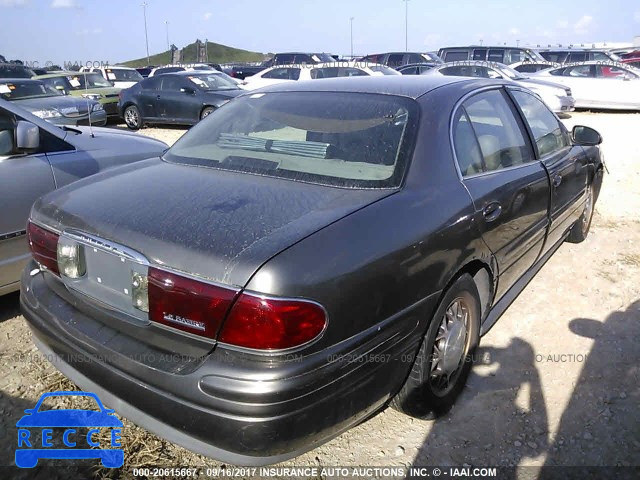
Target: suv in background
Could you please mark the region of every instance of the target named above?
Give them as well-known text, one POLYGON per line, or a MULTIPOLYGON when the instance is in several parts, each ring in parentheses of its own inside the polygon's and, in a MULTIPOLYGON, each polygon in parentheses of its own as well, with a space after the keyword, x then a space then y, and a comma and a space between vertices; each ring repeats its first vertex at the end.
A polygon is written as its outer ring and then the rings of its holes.
POLYGON ((591 61, 620 62, 622 59, 615 54, 607 50, 564 48, 557 49, 551 49, 539 50, 540 55, 544 57, 548 61, 561 64, 573 63, 591 61))
POLYGON ((509 65, 521 62, 543 62, 547 60, 533 49, 527 48, 504 46, 467 46, 465 47, 446 47, 439 50, 438 54, 444 62, 465 61, 474 60, 494 62, 509 65))
POLYGON ((118 66, 105 66, 103 67, 82 67, 79 72, 95 72, 99 73, 107 80, 111 82, 114 87, 121 88, 128 88, 134 85, 143 79, 142 75, 133 68, 118 66))
POLYGON ((387 52, 389 53, 372 54, 359 58, 357 61, 384 65, 393 68, 411 64, 435 63, 439 64, 442 63, 441 58, 432 53, 410 52, 387 52))

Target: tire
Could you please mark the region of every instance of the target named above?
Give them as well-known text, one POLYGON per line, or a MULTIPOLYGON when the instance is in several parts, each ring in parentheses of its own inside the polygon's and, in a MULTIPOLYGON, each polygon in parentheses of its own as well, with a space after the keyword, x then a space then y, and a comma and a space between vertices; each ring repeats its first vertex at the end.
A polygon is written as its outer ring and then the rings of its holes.
POLYGON ((465 273, 452 284, 443 297, 429 326, 405 383, 391 402, 392 407, 410 416, 425 419, 433 419, 448 412, 463 389, 472 366, 472 356, 479 343, 480 319, 480 303, 477 288, 471 276, 465 273), (431 374, 434 367, 436 374, 431 374), (445 334, 445 324, 448 330, 445 334))
POLYGON ((587 195, 587 199, 585 203, 585 207, 580 217, 573 226, 567 240, 570 243, 581 243, 587 238, 592 220, 593 217, 594 207, 596 196, 595 188, 593 182, 588 186, 587 195))
POLYGON ((200 117, 201 120, 205 118, 212 113, 215 109, 214 107, 205 107, 202 111, 200 117))
POLYGON ((124 120, 128 128, 132 130, 139 130, 143 126, 143 122, 142 117, 138 108, 134 105, 130 105, 124 109, 123 116, 124 120))

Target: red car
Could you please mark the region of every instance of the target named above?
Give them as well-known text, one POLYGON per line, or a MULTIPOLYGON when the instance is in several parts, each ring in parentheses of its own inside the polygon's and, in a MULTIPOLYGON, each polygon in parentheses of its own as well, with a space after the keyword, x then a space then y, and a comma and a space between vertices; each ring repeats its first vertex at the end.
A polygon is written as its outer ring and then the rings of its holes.
POLYGON ((636 56, 628 58, 623 59, 622 62, 637 68, 640 68, 640 51, 637 51, 633 53, 637 54, 636 56))

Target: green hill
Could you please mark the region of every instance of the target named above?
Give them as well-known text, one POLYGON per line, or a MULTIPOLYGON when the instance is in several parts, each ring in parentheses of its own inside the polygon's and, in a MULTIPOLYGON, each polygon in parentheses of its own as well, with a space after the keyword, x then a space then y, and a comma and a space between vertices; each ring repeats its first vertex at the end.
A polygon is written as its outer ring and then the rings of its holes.
MULTIPOLYGON (((213 63, 244 62, 256 62, 264 60, 264 54, 235 48, 224 45, 211 42, 207 42, 208 62, 213 63)), ((197 48, 195 42, 186 46, 182 51, 182 63, 197 63, 197 48)), ((161 53, 150 56, 149 61, 151 65, 162 65, 171 63, 171 51, 166 51, 161 53)), ((119 65, 134 67, 143 67, 147 65, 147 58, 143 57, 138 59, 120 62, 119 65)))

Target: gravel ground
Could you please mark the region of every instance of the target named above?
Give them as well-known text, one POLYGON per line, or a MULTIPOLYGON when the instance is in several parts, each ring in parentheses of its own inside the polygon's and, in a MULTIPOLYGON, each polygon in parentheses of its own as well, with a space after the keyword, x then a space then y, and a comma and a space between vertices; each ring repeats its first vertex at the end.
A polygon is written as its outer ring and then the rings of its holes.
MULTIPOLYGON (((635 137, 640 131, 640 114, 579 112, 564 120, 567 125, 582 124, 594 127, 603 134, 605 156, 610 174, 605 176, 590 235, 582 245, 564 244, 482 341, 477 363, 461 398, 448 415, 436 421, 415 420, 388 409, 323 446, 281 465, 286 466, 432 465, 449 466, 475 465, 528 466, 561 465, 640 466, 640 387, 640 154, 635 137)), ((19 312, 17 294, 0 298, 0 409, 0 465, 12 465, 17 432, 15 425, 25 408, 31 408, 43 392, 76 388, 47 362, 38 357, 29 330, 19 312)), ((97 469, 84 471, 83 476, 91 473, 128 476, 135 466, 220 466, 218 462, 191 453, 153 435, 124 420, 125 471, 109 472, 97 469)), ((179 128, 146 128, 140 133, 172 143, 186 131, 179 128)), ((55 476, 71 479, 71 472, 56 470, 55 476)), ((29 479, 27 472, 11 472, 29 479)))

